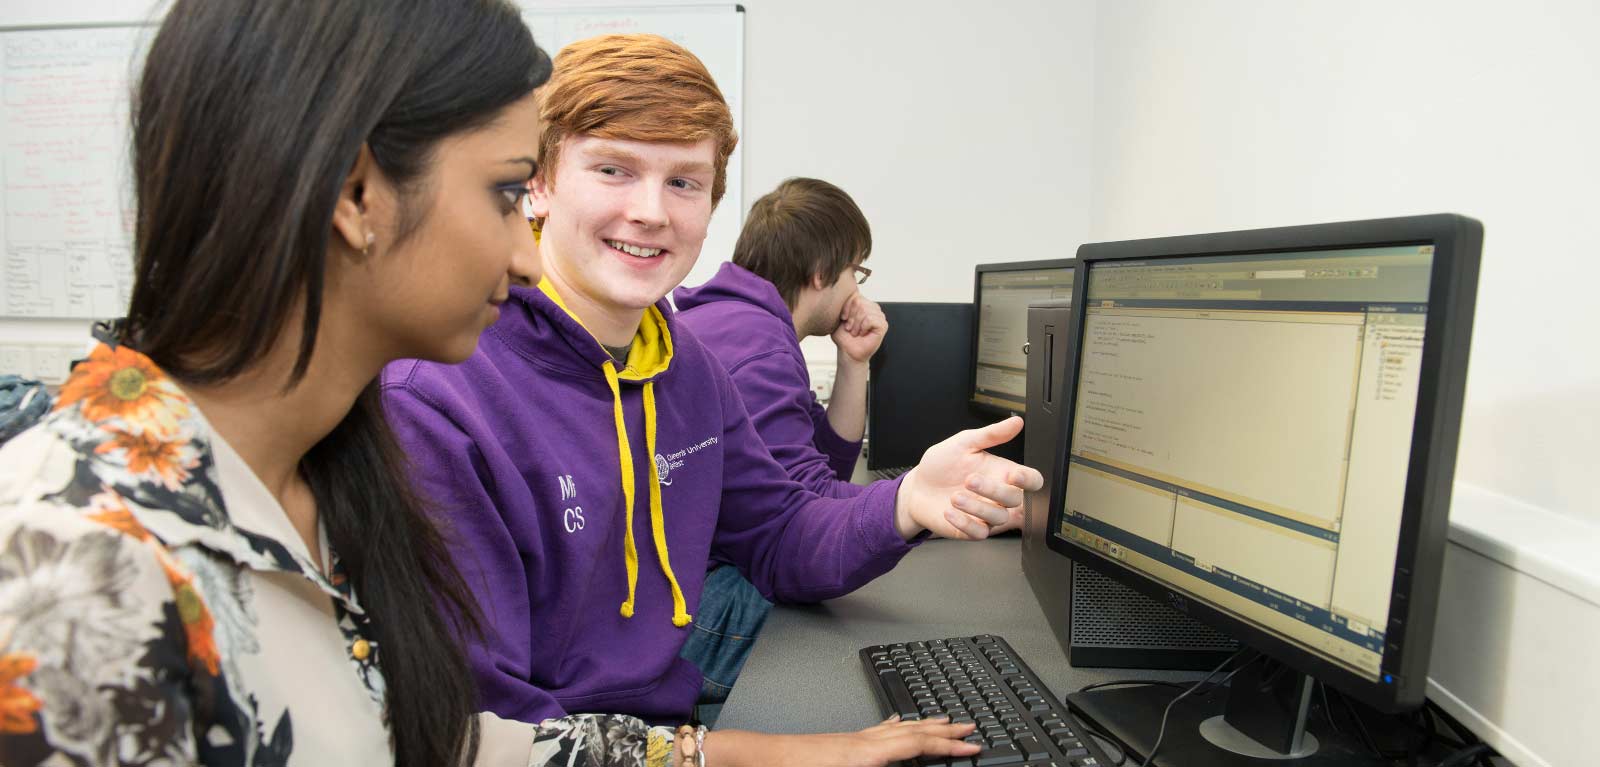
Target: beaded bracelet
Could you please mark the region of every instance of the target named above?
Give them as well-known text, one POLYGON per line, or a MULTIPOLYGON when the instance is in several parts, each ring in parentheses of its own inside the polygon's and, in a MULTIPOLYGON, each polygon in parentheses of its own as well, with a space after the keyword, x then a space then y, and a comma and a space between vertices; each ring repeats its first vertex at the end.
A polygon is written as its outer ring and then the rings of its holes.
POLYGON ((705 767, 706 763, 703 748, 704 739, 708 730, 704 725, 694 724, 686 724, 677 728, 675 734, 677 742, 682 743, 687 752, 682 754, 683 758, 680 767, 705 767))

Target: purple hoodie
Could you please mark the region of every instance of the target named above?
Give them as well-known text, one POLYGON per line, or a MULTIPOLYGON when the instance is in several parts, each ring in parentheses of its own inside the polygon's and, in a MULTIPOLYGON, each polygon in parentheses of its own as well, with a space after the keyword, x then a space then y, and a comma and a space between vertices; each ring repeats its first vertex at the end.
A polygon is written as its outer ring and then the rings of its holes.
POLYGON ((618 372, 604 349, 561 305, 546 282, 537 289, 514 288, 500 320, 485 332, 473 357, 456 367, 410 360, 392 363, 381 376, 385 409, 410 459, 422 493, 440 509, 452 540, 452 551, 483 613, 487 637, 468 649, 484 708, 508 719, 536 722, 570 713, 626 713, 660 724, 686 720, 703 683, 698 669, 680 657, 711 561, 733 563, 770 600, 813 601, 845 594, 888 570, 912 547, 893 530, 896 483, 879 483, 855 499, 821 499, 790 480, 765 449, 724 369, 692 335, 677 327, 665 300, 647 312, 624 369, 618 372))
POLYGON ((861 451, 861 442, 844 439, 834 431, 813 391, 790 311, 775 286, 763 277, 728 261, 711 280, 697 288, 679 288, 674 295, 679 324, 694 334, 726 368, 746 406, 754 426, 773 455, 791 477, 815 493, 831 497, 854 497, 866 488, 846 482, 861 451))

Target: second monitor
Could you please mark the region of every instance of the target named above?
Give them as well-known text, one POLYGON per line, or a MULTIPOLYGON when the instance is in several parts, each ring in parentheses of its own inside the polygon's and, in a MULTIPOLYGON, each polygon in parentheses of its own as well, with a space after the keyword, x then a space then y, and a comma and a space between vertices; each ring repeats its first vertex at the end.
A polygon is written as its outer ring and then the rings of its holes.
POLYGON ((1072 297, 1074 258, 977 265, 975 269, 972 342, 972 363, 968 384, 969 401, 975 408, 993 415, 1025 414, 1027 394, 1026 375, 1027 308, 1031 303, 1072 297))

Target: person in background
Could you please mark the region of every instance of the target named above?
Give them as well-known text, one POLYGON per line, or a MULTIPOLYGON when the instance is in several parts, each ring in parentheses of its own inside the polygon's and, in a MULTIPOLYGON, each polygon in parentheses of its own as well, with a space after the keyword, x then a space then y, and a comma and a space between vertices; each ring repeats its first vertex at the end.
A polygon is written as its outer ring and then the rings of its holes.
MULTIPOLYGON (((760 436, 792 478, 817 494, 850 498, 865 489, 848 481, 859 455, 865 427, 868 367, 889 329, 882 309, 857 289, 873 273, 863 265, 872 250, 871 232, 864 215, 846 192, 827 181, 791 177, 752 205, 732 256, 709 282, 695 288, 680 288, 673 294, 680 320, 727 368, 760 436), (836 347, 835 379, 827 409, 818 404, 799 342, 809 337, 828 337, 836 347)), ((1020 527, 1021 507, 1010 509, 1010 519, 990 531, 996 534, 1020 527)))
MULTIPOLYGON (((695 336, 677 323, 665 298, 697 260, 736 140, 727 103, 700 61, 680 46, 655 35, 610 35, 572 43, 557 56, 551 82, 540 91, 542 134, 531 201, 542 228, 539 248, 545 278, 534 288, 513 287, 506 311, 463 365, 397 361, 383 372, 384 401, 427 494, 446 511, 460 543, 455 553, 490 628, 470 656, 487 709, 506 719, 536 722, 583 712, 624 712, 656 724, 683 723, 711 681, 722 682, 746 646, 690 648, 692 634, 740 635, 743 615, 704 583, 711 562, 729 563, 765 597, 811 602, 847 593, 889 569, 930 530, 952 538, 982 539, 1042 480, 1037 472, 983 452, 1017 434, 1020 418, 964 433, 930 449, 921 466, 850 499, 819 498, 788 478, 760 440, 727 373, 695 336)), ((871 765, 922 754, 971 755, 979 747, 958 741, 971 728, 937 721, 887 723, 857 734, 770 737, 724 729, 701 733, 708 765, 871 765)))
POLYGON ((790 178, 756 201, 747 215, 730 263, 724 263, 713 279, 696 288, 680 288, 673 294, 680 322, 697 336, 728 370, 761 438, 789 476, 816 494, 851 498, 866 489, 848 481, 859 456, 865 428, 868 363, 889 330, 882 310, 857 290, 871 272, 863 264, 872 251, 871 234, 866 218, 844 190, 820 179, 790 178), (809 337, 830 337, 837 350, 833 389, 826 410, 817 402, 799 342, 809 337))

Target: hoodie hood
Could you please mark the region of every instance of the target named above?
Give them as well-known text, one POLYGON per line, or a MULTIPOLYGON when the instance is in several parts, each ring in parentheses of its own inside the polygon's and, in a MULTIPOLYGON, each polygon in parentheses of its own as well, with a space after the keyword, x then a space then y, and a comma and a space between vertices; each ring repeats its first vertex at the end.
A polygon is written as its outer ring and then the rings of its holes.
POLYGON ((696 288, 680 288, 673 293, 673 300, 679 311, 685 311, 702 305, 723 301, 733 300, 754 305, 780 319, 792 329, 794 322, 792 313, 775 286, 771 282, 749 270, 730 262, 725 262, 711 280, 696 288))
MULTIPOLYGON (((499 337, 526 360, 551 371, 583 378, 602 378, 602 367, 612 358, 599 341, 568 308, 548 279, 542 279, 537 287, 512 286, 506 310, 521 312, 524 316, 492 325, 488 332, 499 337)), ((646 310, 630 346, 627 366, 617 371, 620 380, 641 383, 652 381, 669 374, 675 353, 673 335, 677 325, 670 303, 663 299, 646 310)))

